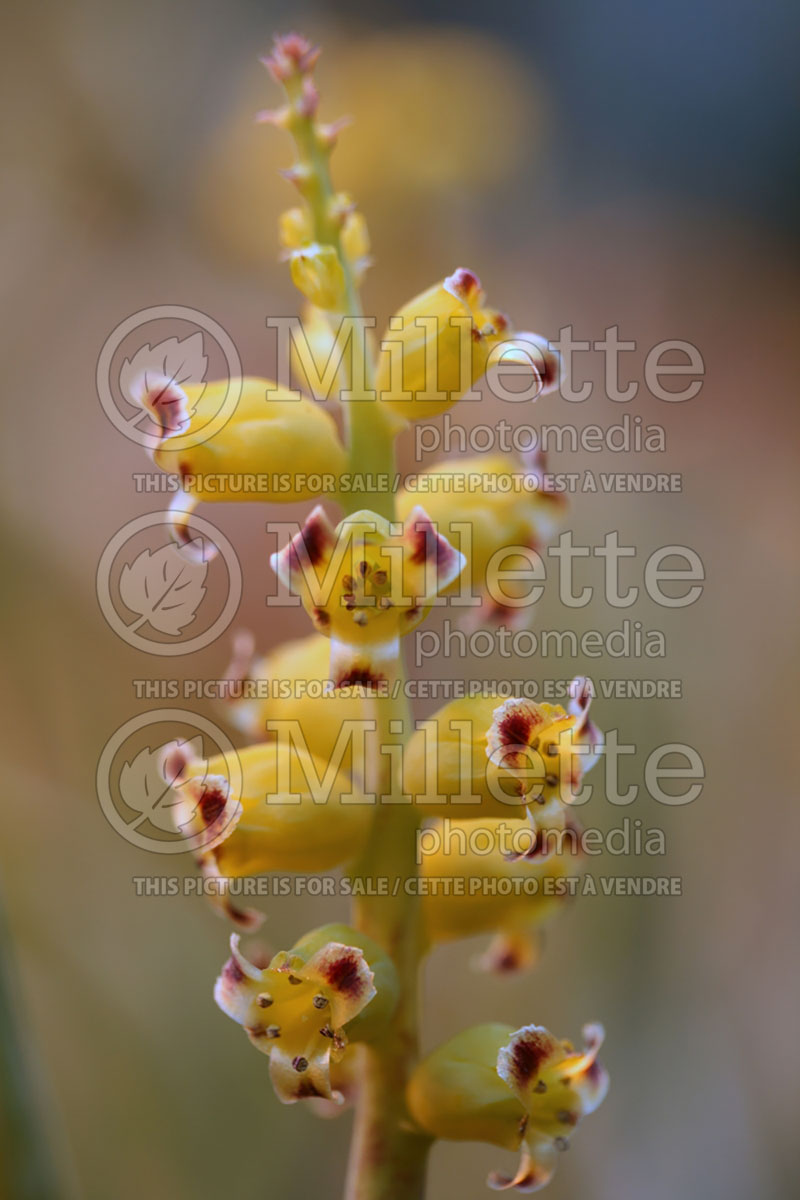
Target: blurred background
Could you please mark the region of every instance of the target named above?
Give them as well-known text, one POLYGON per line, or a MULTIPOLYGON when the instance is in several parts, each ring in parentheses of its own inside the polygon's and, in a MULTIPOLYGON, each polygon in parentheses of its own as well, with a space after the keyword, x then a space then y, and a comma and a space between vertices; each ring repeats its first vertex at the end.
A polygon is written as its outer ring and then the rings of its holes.
MULTIPOLYGON (((639 582, 643 558, 664 543, 692 545, 708 571, 703 599, 687 610, 661 610, 643 595, 624 615, 666 633, 667 659, 450 663, 453 674, 680 678, 684 700, 597 701, 596 720, 641 748, 624 777, 641 784, 644 758, 660 742, 688 742, 702 753, 708 777, 701 799, 684 809, 659 806, 643 794, 625 814, 593 801, 592 822, 609 828, 626 815, 665 830, 665 859, 613 859, 608 873, 680 875, 682 898, 582 898, 553 927, 541 967, 525 978, 494 981, 469 970, 476 943, 438 950, 424 970, 425 1048, 476 1021, 539 1022, 577 1040, 583 1020, 605 1022, 612 1093, 579 1134, 548 1193, 553 1200, 786 1199, 796 1171, 797 853, 795 652, 797 480, 797 10, 780 0, 559 2, 301 3, 189 0, 44 0, 7 8, 2 42, 4 378, 8 427, 2 450, 5 801, 0 871, 23 1052, 63 1185, 40 1194, 94 1200, 286 1197, 338 1195, 351 1117, 328 1123, 275 1101, 263 1060, 212 1004, 211 985, 225 954, 226 930, 198 898, 136 898, 132 877, 174 868, 130 845, 103 820, 94 791, 97 760, 110 733, 149 705, 134 695, 134 678, 220 677, 229 653, 227 634, 190 659, 155 659, 123 643, 100 616, 94 572, 105 544, 126 521, 158 505, 132 485, 147 458, 106 419, 94 390, 97 354, 113 327, 141 307, 174 302, 203 310, 230 332, 248 372, 268 375, 274 367, 264 317, 296 311, 287 269, 277 261, 275 220, 294 195, 275 172, 290 161, 287 141, 251 119, 277 92, 258 61, 274 31, 297 27, 325 46, 318 74, 325 117, 354 116, 334 158, 335 181, 352 192, 370 223, 375 260, 364 295, 379 324, 404 300, 461 264, 479 272, 490 298, 526 328, 598 339, 610 324, 637 344, 622 377, 641 380, 645 349, 668 337, 695 342, 707 364, 704 390, 688 404, 665 404, 641 389, 627 410, 666 427, 665 454, 555 454, 555 469, 681 472, 682 494, 573 496, 568 519, 578 542, 595 546, 609 529, 640 551, 627 582, 639 582)), ((265 518, 297 516, 250 503, 203 510, 233 542, 245 571, 238 623, 255 630, 260 650, 306 630, 302 614, 270 611, 265 518)), ((429 1199, 485 1197, 484 1173, 505 1159, 491 1147, 439 1144, 433 1153, 429 1199)), ((541 400, 535 420, 611 426, 621 410, 601 395, 601 358, 591 355, 580 373, 597 386, 585 405, 541 400)), ((281 946, 334 913, 309 899, 270 901, 267 933, 281 946)), ((536 618, 541 628, 616 628, 621 615, 601 604, 564 614, 551 591, 536 618)), ((484 404, 481 423, 509 415, 484 404)), ((196 711, 223 721, 212 703, 196 711)), ((600 562, 584 578, 600 585, 600 562)))

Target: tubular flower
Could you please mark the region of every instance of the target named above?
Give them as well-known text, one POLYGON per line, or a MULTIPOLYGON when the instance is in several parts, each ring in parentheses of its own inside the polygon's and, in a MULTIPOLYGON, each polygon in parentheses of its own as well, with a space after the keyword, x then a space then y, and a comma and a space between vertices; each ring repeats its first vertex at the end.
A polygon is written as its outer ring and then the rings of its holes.
MULTIPOLYGON (((482 696, 458 699, 444 706, 417 730, 406 745, 403 786, 419 805, 446 805, 450 819, 467 819, 479 816, 519 816, 526 807, 529 820, 539 834, 565 829, 565 805, 571 801, 584 773, 597 761, 603 739, 588 715, 592 688, 582 677, 572 682, 569 712, 557 705, 512 698, 499 703, 496 697, 482 696)), ((542 835, 541 850, 547 852, 546 840, 542 835)))
MULTIPOLYGON (((307 750, 315 757, 327 762, 332 758, 346 721, 362 721, 369 715, 365 698, 357 693, 339 695, 333 704, 333 683, 329 676, 330 641, 319 634, 313 633, 306 637, 283 643, 263 657, 253 658, 252 639, 247 633, 237 637, 233 659, 228 672, 229 681, 236 684, 243 697, 229 701, 229 716, 232 723, 249 738, 264 738, 267 734, 267 722, 279 721, 299 723, 307 750), (259 693, 255 698, 247 697, 248 690, 259 693)), ((350 770, 349 758, 345 757, 343 764, 350 770)))
MULTIPOLYGON (((231 955, 216 983, 213 995, 220 1009, 244 1028, 252 1043, 269 1057, 270 1076, 278 1098, 286 1104, 317 1096, 342 1103, 344 1098, 331 1087, 331 1063, 341 1060, 348 1040, 343 1027, 350 1024, 376 996, 375 977, 360 946, 329 940, 308 957, 294 950, 277 953, 263 969, 255 965, 240 952, 238 935, 231 935, 231 955)), ((350 930, 351 940, 360 938, 350 930)))
POLYGON ((565 507, 564 495, 546 489, 546 461, 543 453, 534 452, 524 457, 524 468, 509 455, 482 456, 438 464, 416 477, 413 491, 402 490, 397 497, 398 516, 404 518, 420 496, 424 496, 426 509, 438 530, 467 556, 465 571, 448 589, 483 597, 481 617, 516 622, 528 605, 529 584, 522 584, 515 590, 513 579, 498 580, 498 572, 515 569, 515 551, 538 550, 553 536, 565 507))
POLYGON ((235 382, 239 395, 234 410, 228 419, 220 422, 233 382, 225 381, 202 384, 170 385, 171 402, 167 403, 163 385, 141 395, 140 401, 159 425, 163 437, 153 454, 156 465, 181 477, 183 489, 176 494, 171 506, 176 536, 182 541, 190 540, 187 526, 190 513, 200 501, 266 501, 287 502, 311 499, 319 493, 312 489, 321 476, 339 475, 345 468, 346 455, 331 415, 308 398, 298 398, 288 389, 264 379, 248 378, 235 382), (289 464, 291 486, 285 491, 272 484, 272 477, 285 476, 289 464), (246 482, 260 475, 258 492, 246 482))
POLYGON ((527 365, 535 377, 538 393, 555 389, 558 381, 558 355, 534 334, 512 334, 506 315, 484 307, 485 297, 478 277, 471 271, 462 268, 408 302, 392 319, 382 340, 376 382, 378 398, 399 415, 409 420, 430 417, 447 410, 478 382, 492 363, 527 365))
POLYGON ((378 684, 394 671, 399 654, 399 639, 420 624, 438 594, 462 571, 465 557, 438 534, 424 510, 416 507, 402 526, 394 526, 377 514, 363 510, 347 517, 334 529, 320 505, 310 515, 302 530, 279 552, 272 555, 271 564, 282 582, 300 597, 317 630, 331 640, 330 673, 336 687, 378 684))
POLYGON ((412 1116, 426 1132, 443 1139, 482 1141, 521 1152, 520 1166, 513 1178, 493 1171, 487 1182, 495 1190, 517 1189, 529 1193, 542 1189, 554 1175, 558 1151, 567 1148, 571 1134, 582 1118, 597 1109, 608 1091, 608 1074, 596 1059, 604 1035, 601 1025, 584 1026, 585 1050, 578 1054, 568 1042, 559 1040, 541 1026, 531 1025, 515 1031, 510 1026, 490 1024, 470 1028, 439 1047, 417 1067, 408 1085, 407 1098, 412 1116))
POLYGON ((563 840, 564 853, 554 853, 544 858, 537 852, 536 835, 525 819, 483 819, 456 823, 436 822, 421 832, 419 842, 423 850, 422 877, 434 880, 460 878, 466 881, 464 892, 458 893, 437 885, 425 893, 422 906, 427 937, 433 944, 484 933, 495 933, 487 951, 473 962, 479 969, 505 973, 528 969, 538 962, 543 924, 569 900, 567 888, 560 883, 577 874, 578 830, 567 830, 572 841, 563 840))
POLYGON ((203 759, 181 760, 181 746, 167 750, 164 773, 176 789, 175 817, 177 827, 187 836, 216 830, 223 812, 226 826, 196 853, 197 863, 208 881, 211 900, 232 919, 247 929, 262 919, 251 910, 241 912, 230 902, 230 880, 274 870, 321 871, 343 864, 361 852, 369 830, 373 809, 363 801, 363 791, 349 774, 297 747, 289 740, 250 746, 238 752, 242 780, 240 796, 232 796, 224 755, 203 759))

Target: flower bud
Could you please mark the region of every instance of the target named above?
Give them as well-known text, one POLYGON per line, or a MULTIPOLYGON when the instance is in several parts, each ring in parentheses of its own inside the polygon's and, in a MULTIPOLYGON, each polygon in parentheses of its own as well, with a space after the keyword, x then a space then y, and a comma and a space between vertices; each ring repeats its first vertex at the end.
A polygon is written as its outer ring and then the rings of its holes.
POLYGON ((344 219, 341 232, 341 243, 343 252, 351 266, 356 284, 360 284, 367 269, 371 263, 370 251, 371 247, 368 230, 365 218, 361 212, 355 210, 348 213, 344 219))
POLYGON ((391 320, 382 342, 377 375, 378 398, 394 411, 408 420, 431 417, 448 409, 480 380, 490 364, 490 356, 501 362, 528 362, 541 387, 541 373, 536 366, 536 353, 526 341, 523 348, 513 345, 508 319, 504 314, 484 307, 485 298, 478 277, 472 272, 461 267, 451 275, 407 303, 391 320))
POLYGON ((603 1038, 602 1026, 584 1026, 585 1050, 577 1054, 568 1042, 558 1040, 544 1028, 533 1024, 515 1031, 509 1025, 489 1024, 468 1029, 440 1046, 416 1068, 407 1087, 407 1100, 411 1114, 426 1133, 449 1140, 487 1142, 510 1150, 521 1150, 520 1166, 514 1178, 493 1171, 487 1183, 495 1190, 514 1188, 531 1193, 545 1186, 554 1174, 558 1151, 567 1148, 569 1138, 580 1120, 599 1106, 608 1090, 608 1075, 595 1059, 603 1038))
POLYGON ((346 305, 346 287, 344 271, 335 246, 312 242, 291 252, 290 267, 293 283, 312 305, 327 311, 339 313, 343 312, 346 305))
POLYGON ((295 250, 313 241, 313 225, 309 209, 301 206, 294 206, 280 214, 279 221, 279 240, 282 247, 286 250, 295 250))
MULTIPOLYGON (((261 698, 232 700, 229 705, 229 718, 243 734, 252 738, 264 738, 267 733, 267 722, 278 720, 299 723, 308 751, 316 758, 329 762, 340 739, 345 721, 363 721, 368 716, 366 698, 356 694, 333 697, 328 690, 334 688, 330 675, 330 641, 317 632, 306 637, 282 643, 263 657, 252 659, 250 655, 236 657, 229 670, 229 678, 265 685, 261 698)), ((341 764, 347 769, 352 769, 349 745, 341 764)))
POLYGON ((226 813, 226 826, 210 842, 203 838, 197 861, 206 879, 214 884, 209 888, 212 901, 245 927, 258 923, 259 916, 251 912, 240 913, 229 901, 227 881, 272 870, 295 871, 322 871, 341 865, 359 854, 367 838, 373 810, 364 802, 360 787, 347 773, 285 740, 250 746, 238 752, 241 775, 241 794, 233 796, 224 755, 173 764, 166 773, 176 791, 174 806, 176 828, 192 837, 219 823, 221 811, 226 813))
MULTIPOLYGON (((181 477, 183 487, 170 504, 176 536, 181 541, 190 541, 189 516, 198 503, 206 501, 259 501, 287 502, 311 499, 323 488, 325 478, 334 479, 345 469, 346 455, 332 417, 318 404, 265 379, 247 378, 203 384, 187 384, 178 389, 184 397, 181 420, 169 418, 171 425, 162 424, 162 440, 152 454, 157 467, 181 477), (226 418, 229 397, 239 392, 234 409, 226 418), (248 482, 256 478, 259 484, 256 492, 248 482)), ((140 401, 147 407, 147 396, 140 401)))
POLYGON ((336 686, 375 685, 394 675, 399 654, 399 639, 420 624, 435 597, 463 570, 464 557, 436 532, 423 509, 416 508, 396 532, 383 517, 365 510, 349 515, 334 529, 321 506, 315 508, 301 531, 270 562, 282 582, 300 596, 318 631, 331 640, 330 674, 336 686))
POLYGON ((419 834, 419 844, 424 853, 422 860, 422 877, 437 882, 425 895, 422 904, 427 937, 433 944, 483 933, 495 933, 488 951, 474 962, 479 968, 506 973, 532 968, 538 958, 542 925, 568 900, 567 890, 558 888, 559 882, 577 874, 579 844, 576 830, 569 829, 560 840, 562 853, 539 854, 535 832, 525 819, 505 818, 433 823, 419 834), (460 894, 438 882, 446 879, 463 880, 460 894))
POLYGON ((322 1097, 342 1103, 343 1099, 331 1087, 330 1063, 341 1060, 348 1040, 345 1029, 377 996, 376 982, 363 950, 351 941, 359 936, 347 929, 348 943, 326 940, 310 953, 303 953, 300 947, 276 954, 265 968, 259 968, 241 954, 238 935, 231 935, 231 955, 217 981, 213 996, 221 1009, 244 1028, 252 1043, 270 1058, 270 1077, 279 1099, 288 1104, 310 1097, 322 1097))
MULTIPOLYGON (((440 533, 465 554, 467 562, 464 572, 448 589, 484 598, 480 617, 519 625, 529 609, 526 600, 530 593, 530 582, 506 577, 498 581, 498 571, 512 571, 514 551, 539 550, 553 535, 564 506, 564 496, 544 489, 544 456, 532 454, 524 468, 510 456, 497 454, 440 463, 418 476, 413 491, 400 490, 397 499, 397 515, 403 519, 420 497, 424 499, 426 509, 440 533), (513 596, 515 582, 520 584, 521 597, 513 596)), ((529 574, 530 562, 526 556, 521 565, 529 574)))

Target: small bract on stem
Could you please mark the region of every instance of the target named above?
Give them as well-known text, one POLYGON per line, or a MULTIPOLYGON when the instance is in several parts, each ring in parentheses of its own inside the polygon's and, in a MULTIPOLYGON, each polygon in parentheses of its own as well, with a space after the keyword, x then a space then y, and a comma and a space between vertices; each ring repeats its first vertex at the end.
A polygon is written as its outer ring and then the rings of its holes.
MULTIPOLYGON (((558 357, 541 336, 516 332, 508 316, 488 306, 476 272, 459 266, 399 309, 378 348, 353 336, 333 378, 345 436, 317 403, 264 380, 242 380, 234 416, 204 439, 194 437, 221 385, 209 385, 202 398, 173 387, 166 416, 164 394, 142 385, 140 398, 162 431, 154 460, 194 484, 176 503, 175 536, 187 540, 193 504, 225 498, 225 487, 204 490, 196 481, 213 468, 216 481, 245 470, 294 472, 295 486, 266 497, 277 502, 320 500, 309 481, 333 475, 344 516, 336 525, 318 501, 301 528, 271 559, 282 585, 299 597, 316 632, 256 660, 240 637, 231 670, 235 679, 328 680, 330 693, 263 693, 267 699, 234 701, 230 711, 236 726, 257 740, 240 752, 241 780, 236 793, 226 784, 222 760, 199 761, 173 747, 165 758, 165 774, 181 791, 173 810, 181 828, 192 834, 200 869, 216 886, 216 906, 245 932, 256 928, 259 914, 237 908, 227 890, 230 879, 277 869, 317 872, 344 866, 355 886, 350 926, 325 926, 262 962, 241 948, 236 934, 215 989, 216 1001, 266 1057, 278 1098, 337 1111, 352 1101, 357 1109, 346 1187, 347 1200, 422 1200, 428 1150, 436 1138, 485 1141, 522 1154, 517 1174, 492 1173, 489 1186, 534 1191, 546 1184, 577 1123, 602 1101, 608 1078, 596 1059, 603 1031, 589 1026, 583 1055, 539 1025, 474 1027, 419 1061, 419 975, 422 958, 438 943, 483 932, 493 940, 477 965, 491 971, 527 970, 538 960, 541 926, 560 905, 536 893, 540 881, 559 882, 577 874, 579 862, 551 846, 547 836, 577 830, 570 807, 578 784, 601 750, 601 735, 588 716, 591 687, 575 679, 567 707, 481 695, 447 705, 415 732, 404 688, 403 638, 454 590, 476 595, 480 620, 499 620, 518 610, 517 598, 486 604, 486 573, 498 552, 536 548, 552 534, 562 507, 553 497, 522 488, 510 502, 475 490, 461 507, 432 492, 433 514, 393 490, 396 434, 414 420, 443 412, 473 390, 497 358, 529 367, 534 398, 558 386, 558 357), (425 894, 426 879, 460 874, 481 886, 462 897, 425 894), (450 822, 459 825, 465 845, 455 860, 441 847, 450 822), (475 835, 499 840, 487 853, 473 849, 475 835), (424 838, 438 846, 435 857, 419 858, 424 838), (366 731, 358 743, 343 732, 350 725, 366 731), (354 884, 378 879, 377 895, 354 884), (504 848, 510 822, 514 850, 504 848)), ((370 260, 367 228, 351 197, 333 187, 329 163, 341 124, 323 125, 312 73, 319 51, 295 33, 278 39, 266 64, 284 91, 285 104, 261 118, 292 135, 297 159, 285 172, 303 201, 282 215, 279 234, 294 282, 306 300, 303 327, 323 358, 330 358, 344 321, 363 316, 358 284, 370 260)), ((495 461, 504 480, 542 471, 542 461, 495 461)), ((438 466, 428 475, 447 482, 471 468, 468 463, 438 466)))

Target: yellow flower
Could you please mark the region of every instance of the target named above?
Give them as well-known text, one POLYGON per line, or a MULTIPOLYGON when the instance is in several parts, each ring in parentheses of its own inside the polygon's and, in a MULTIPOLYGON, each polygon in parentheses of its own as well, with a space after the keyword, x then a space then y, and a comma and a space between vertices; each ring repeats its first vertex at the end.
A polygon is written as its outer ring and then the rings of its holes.
POLYGON ((543 924, 568 900, 567 890, 558 888, 558 883, 577 873, 578 855, 577 829, 572 841, 564 840, 564 851, 543 857, 537 853, 536 836, 526 819, 503 818, 457 822, 437 821, 422 831, 418 841, 423 850, 422 877, 438 883, 423 896, 423 914, 427 936, 433 944, 483 933, 495 934, 487 951, 474 961, 480 969, 506 973, 530 968, 538 961, 543 924), (462 895, 449 890, 437 881, 456 878, 464 881, 462 895))
POLYGON ((345 467, 346 455, 332 417, 318 404, 306 398, 293 398, 290 390, 265 379, 249 378, 201 384, 156 383, 139 398, 161 430, 162 440, 152 455, 157 466, 180 477, 183 485, 170 505, 176 534, 180 541, 189 541, 189 515, 200 501, 265 501, 288 502, 311 499, 329 482, 334 483, 345 467), (233 396, 233 411, 227 413, 233 396))
MULTIPOLYGON (((362 721, 368 717, 366 699, 358 694, 340 694, 333 703, 327 685, 333 686, 330 677, 330 641, 319 634, 313 633, 306 637, 282 643, 263 657, 252 658, 252 640, 249 635, 239 635, 233 661, 227 677, 264 690, 260 697, 235 699, 229 703, 229 716, 233 724, 248 737, 263 738, 267 735, 267 722, 282 721, 299 723, 309 753, 324 761, 330 761, 346 721, 362 721)), ((350 770, 349 757, 345 757, 343 765, 350 770)))
POLYGON ((341 234, 341 243, 343 252, 351 266, 356 284, 361 282, 368 266, 371 264, 370 249, 370 239, 365 217, 358 211, 354 209, 347 212, 342 225, 341 234))
POLYGON ((231 955, 216 983, 214 996, 219 1008, 244 1028, 252 1043, 269 1057, 270 1076, 278 1098, 286 1105, 305 1098, 322 1097, 342 1103, 343 1099, 331 1086, 331 1063, 341 1060, 348 1040, 344 1030, 376 996, 375 976, 359 943, 364 939, 353 930, 347 930, 348 943, 328 940, 308 956, 298 948, 276 954, 266 967, 260 968, 243 956, 236 933, 231 936, 231 955))
POLYGON ((294 250, 311 243, 314 239, 312 215, 307 207, 295 206, 281 213, 279 220, 279 241, 284 250, 294 250))
POLYGON ((273 870, 294 871, 324 871, 351 860, 362 850, 368 834, 374 808, 364 803, 361 785, 342 769, 338 770, 287 740, 250 746, 237 752, 241 771, 241 794, 234 795, 224 755, 204 760, 186 759, 186 744, 172 746, 165 755, 164 774, 176 790, 174 808, 176 827, 187 836, 202 836, 196 858, 209 886, 210 898, 230 917, 245 928, 257 924, 262 918, 251 910, 240 912, 231 902, 228 881, 273 870))
POLYGON ((320 505, 310 515, 302 530, 270 561, 281 581, 300 597, 317 630, 331 640, 330 674, 337 687, 359 684, 370 687, 393 674, 399 653, 399 639, 421 623, 436 596, 463 570, 464 557, 436 532, 423 509, 415 507, 403 525, 393 525, 377 514, 363 510, 348 516, 334 529, 320 505))
POLYGON ((516 343, 519 336, 529 338, 533 335, 513 335, 505 314, 484 307, 485 299, 478 277, 470 270, 459 268, 451 275, 411 300, 392 318, 382 340, 376 383, 378 398, 400 416, 410 420, 431 417, 448 409, 479 381, 490 364, 490 355, 498 348, 493 361, 528 363, 538 379, 540 390, 550 390, 557 385, 557 357, 553 351, 541 351, 541 341, 524 353, 516 343))
POLYGON ((443 1139, 484 1141, 511 1150, 521 1150, 519 1169, 512 1178, 493 1171, 487 1183, 495 1190, 517 1189, 529 1193, 543 1188, 554 1175, 558 1151, 566 1149, 573 1131, 582 1118, 597 1109, 608 1091, 608 1075, 596 1057, 604 1036, 601 1025, 584 1026, 585 1050, 578 1054, 568 1042, 557 1039, 545 1028, 534 1024, 515 1031, 509 1025, 489 1024, 468 1029, 439 1047, 417 1067, 408 1085, 407 1098, 412 1116, 427 1133, 443 1139))
POLYGON ((576 679, 572 684, 569 711, 557 705, 513 698, 500 702, 493 696, 467 697, 450 702, 432 716, 408 741, 404 758, 403 788, 420 805, 446 805, 450 819, 521 816, 526 808, 531 825, 541 834, 565 829, 565 806, 573 797, 583 775, 598 759, 603 738, 588 716, 592 690, 585 679, 576 679))
MULTIPOLYGON (((402 519, 420 499, 438 530, 465 554, 467 562, 464 572, 448 589, 483 597, 480 617, 517 623, 525 614, 531 584, 509 578, 498 579, 498 571, 512 571, 520 565, 530 571, 529 561, 518 562, 513 548, 540 550, 554 533, 565 504, 564 496, 544 488, 546 462, 541 452, 525 456, 524 468, 509 455, 498 454, 443 462, 416 476, 414 490, 400 490, 397 499, 397 515, 402 519)), ((468 617, 474 609, 465 608, 468 617)))
POLYGON ((330 312, 342 313, 346 305, 346 287, 344 270, 335 246, 311 242, 291 252, 289 258, 292 280, 298 289, 312 305, 330 312))
POLYGON ((399 995, 399 982, 397 970, 392 959, 383 948, 366 934, 341 923, 330 923, 304 934, 295 944, 291 953, 308 960, 328 943, 337 942, 355 946, 363 952, 365 960, 372 973, 375 994, 368 1007, 355 1016, 348 1025, 348 1038, 350 1042, 373 1042, 383 1035, 395 1012, 399 995))

